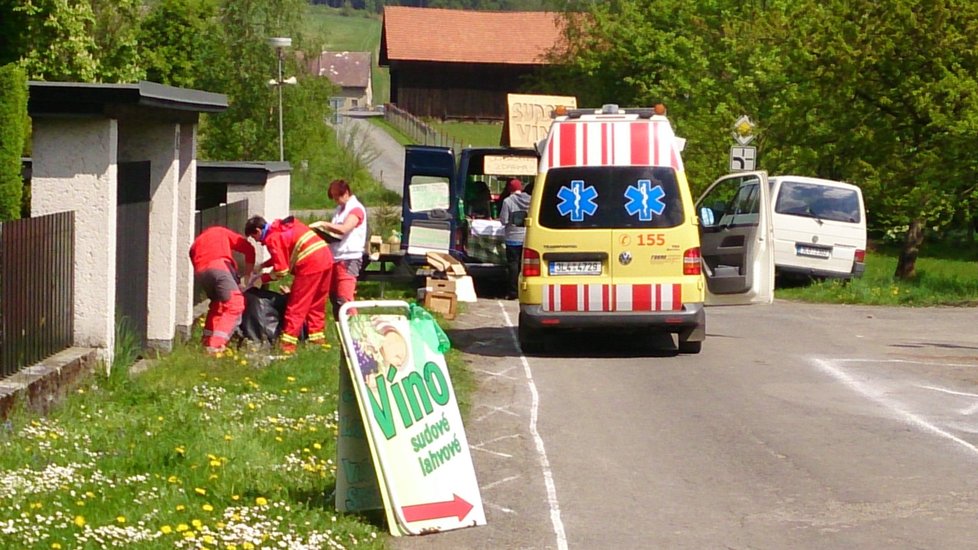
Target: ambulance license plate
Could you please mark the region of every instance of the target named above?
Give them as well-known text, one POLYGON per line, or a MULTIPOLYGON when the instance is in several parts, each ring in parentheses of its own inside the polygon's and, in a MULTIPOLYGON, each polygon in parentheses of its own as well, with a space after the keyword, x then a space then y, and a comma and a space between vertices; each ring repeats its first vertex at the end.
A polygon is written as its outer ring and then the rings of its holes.
POLYGON ((595 261, 579 261, 577 262, 551 262, 549 265, 549 273, 551 276, 572 275, 601 275, 601 262, 595 261))
POLYGON ((806 246, 799 245, 795 247, 797 255, 821 258, 830 258, 831 254, 831 249, 825 248, 806 246))

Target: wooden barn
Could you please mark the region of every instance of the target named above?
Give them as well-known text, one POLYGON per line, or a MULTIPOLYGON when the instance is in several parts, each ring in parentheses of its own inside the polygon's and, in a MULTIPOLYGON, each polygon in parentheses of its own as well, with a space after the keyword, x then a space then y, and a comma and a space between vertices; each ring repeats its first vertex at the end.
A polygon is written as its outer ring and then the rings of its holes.
POLYGON ((525 89, 523 78, 547 63, 546 54, 560 43, 559 13, 549 12, 484 12, 396 6, 386 6, 384 12, 379 61, 380 66, 390 67, 390 102, 417 116, 450 119, 504 120, 506 112, 506 93, 533 92, 525 89))

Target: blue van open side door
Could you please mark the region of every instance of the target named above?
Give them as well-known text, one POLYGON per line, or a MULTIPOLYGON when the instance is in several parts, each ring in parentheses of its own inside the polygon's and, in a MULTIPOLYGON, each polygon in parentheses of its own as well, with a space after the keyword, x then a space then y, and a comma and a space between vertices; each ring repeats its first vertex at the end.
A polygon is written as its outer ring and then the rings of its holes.
POLYGON ((457 223, 457 212, 458 198, 455 179, 455 156, 452 148, 428 146, 407 146, 405 150, 405 163, 402 198, 402 233, 401 246, 409 256, 421 256, 420 260, 414 259, 413 263, 424 263, 424 254, 429 251, 447 252, 452 250, 457 223))

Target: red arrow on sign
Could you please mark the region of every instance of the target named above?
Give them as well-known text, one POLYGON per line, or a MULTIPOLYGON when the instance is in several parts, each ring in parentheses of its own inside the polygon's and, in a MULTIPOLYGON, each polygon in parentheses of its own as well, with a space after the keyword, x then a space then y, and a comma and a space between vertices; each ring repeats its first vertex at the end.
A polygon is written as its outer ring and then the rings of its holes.
POLYGON ((453 500, 449 501, 421 504, 401 507, 404 517, 407 522, 413 522, 437 519, 455 516, 460 521, 472 510, 473 505, 469 503, 457 495, 453 493, 453 500))

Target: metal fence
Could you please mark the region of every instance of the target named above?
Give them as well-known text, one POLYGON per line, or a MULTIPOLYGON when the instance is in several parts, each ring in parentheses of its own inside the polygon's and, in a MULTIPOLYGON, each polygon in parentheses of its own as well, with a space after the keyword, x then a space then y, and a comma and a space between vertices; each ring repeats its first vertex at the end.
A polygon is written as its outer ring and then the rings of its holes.
MULTIPOLYGON (((223 226, 240 233, 244 231, 244 227, 248 218, 248 200, 243 200, 236 202, 198 211, 195 214, 195 237, 208 228, 217 225, 223 226)), ((195 280, 194 289, 194 302, 198 303, 206 299, 206 295, 195 280)), ((234 255, 240 266, 243 262, 243 258, 236 251, 234 255)))
POLYGON ((411 139, 417 144, 450 147, 458 154, 464 146, 462 141, 437 130, 414 115, 391 104, 386 104, 384 112, 385 121, 392 125, 411 139))
POLYGON ((39 217, 5 222, 0 225, 0 379, 71 346, 73 342, 74 319, 73 302, 74 268, 74 212, 63 212, 39 217))

